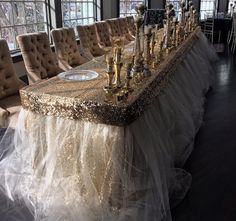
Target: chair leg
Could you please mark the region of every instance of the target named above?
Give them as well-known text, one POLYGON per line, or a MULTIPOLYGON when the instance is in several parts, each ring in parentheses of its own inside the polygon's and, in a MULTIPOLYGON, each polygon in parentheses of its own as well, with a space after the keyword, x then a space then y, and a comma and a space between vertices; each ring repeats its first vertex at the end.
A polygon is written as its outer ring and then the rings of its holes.
POLYGON ((218 34, 218 43, 220 43, 221 37, 221 31, 219 31, 218 34))
POLYGON ((234 35, 233 38, 231 48, 231 52, 234 53, 236 44, 236 40, 234 35))
POLYGON ((234 38, 234 44, 232 52, 234 55, 236 43, 234 38))
POLYGON ((227 41, 228 46, 229 45, 231 41, 233 33, 232 30, 228 32, 227 41))

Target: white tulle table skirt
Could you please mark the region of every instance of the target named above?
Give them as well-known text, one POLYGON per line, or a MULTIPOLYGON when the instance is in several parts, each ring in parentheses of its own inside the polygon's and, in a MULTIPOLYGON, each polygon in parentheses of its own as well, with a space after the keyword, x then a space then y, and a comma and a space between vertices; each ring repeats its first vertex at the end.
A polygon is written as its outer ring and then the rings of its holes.
POLYGON ((21 110, 16 130, 13 135, 9 130, 4 137, 0 145, 4 151, 0 165, 1 188, 11 200, 15 200, 16 204, 22 202, 31 210, 35 220, 60 221, 96 221, 100 220, 109 221, 152 221, 171 220, 170 208, 178 203, 185 195, 191 184, 191 175, 181 168, 191 152, 193 147, 194 137, 202 122, 204 96, 210 85, 213 76, 212 63, 216 58, 215 52, 208 44, 206 39, 201 35, 200 40, 186 56, 185 60, 181 63, 167 86, 139 119, 126 127, 122 127, 71 120, 50 116, 39 115, 27 110, 21 110))

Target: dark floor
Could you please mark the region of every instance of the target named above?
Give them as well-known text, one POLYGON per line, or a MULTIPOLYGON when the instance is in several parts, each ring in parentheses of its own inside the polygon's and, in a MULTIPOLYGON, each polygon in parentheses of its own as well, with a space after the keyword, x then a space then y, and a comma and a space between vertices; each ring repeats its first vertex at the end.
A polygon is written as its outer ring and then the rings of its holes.
POLYGON ((204 118, 204 122, 195 140, 195 148, 193 152, 185 165, 185 169, 191 173, 193 178, 192 185, 187 195, 180 205, 172 210, 173 221, 236 221, 236 59, 231 56, 220 55, 220 61, 216 73, 216 81, 212 89, 207 93, 206 110, 204 118))

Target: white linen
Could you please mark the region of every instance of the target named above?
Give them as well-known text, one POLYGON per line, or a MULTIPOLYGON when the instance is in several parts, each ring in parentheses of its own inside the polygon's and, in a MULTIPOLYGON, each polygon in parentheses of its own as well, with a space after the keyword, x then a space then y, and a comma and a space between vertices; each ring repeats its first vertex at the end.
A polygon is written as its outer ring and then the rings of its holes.
MULTIPOLYGON (((167 86, 139 119, 126 127, 122 127, 71 120, 49 116, 40 115, 26 110, 21 111, 15 133, 8 131, 0 144, 1 148, 5 150, 0 164, 0 173, 1 189, 11 200, 15 200, 16 205, 23 201, 32 213, 36 221, 62 221, 66 220, 73 221, 101 221, 152 221, 171 220, 170 203, 173 207, 184 197, 191 184, 191 175, 180 168, 185 162, 192 150, 194 137, 201 124, 203 113, 204 95, 210 86, 213 72, 211 64, 216 58, 215 51, 209 46, 205 37, 201 34, 199 41, 187 55, 185 59, 179 66, 167 86)), ((15 220, 20 220, 16 214, 15 220)))

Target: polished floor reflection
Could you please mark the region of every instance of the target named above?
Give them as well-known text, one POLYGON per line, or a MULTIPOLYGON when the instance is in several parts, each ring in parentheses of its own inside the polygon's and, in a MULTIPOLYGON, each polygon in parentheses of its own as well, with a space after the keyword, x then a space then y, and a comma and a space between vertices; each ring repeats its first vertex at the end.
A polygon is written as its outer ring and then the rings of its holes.
POLYGON ((184 168, 191 173, 193 178, 192 185, 190 190, 182 203, 172 211, 173 221, 236 221, 236 163, 235 159, 236 155, 236 58, 220 55, 220 61, 216 69, 216 80, 212 88, 207 94, 206 109, 203 124, 195 140, 195 148, 184 168))

